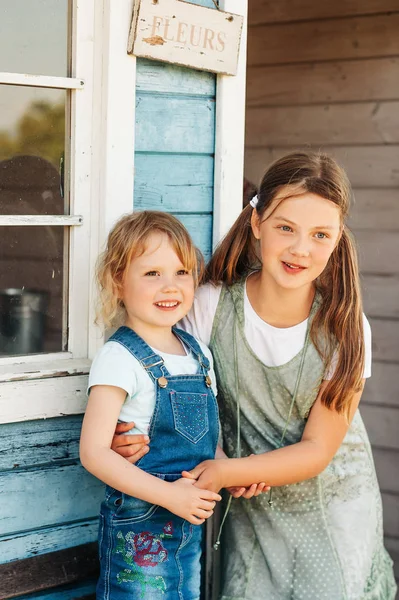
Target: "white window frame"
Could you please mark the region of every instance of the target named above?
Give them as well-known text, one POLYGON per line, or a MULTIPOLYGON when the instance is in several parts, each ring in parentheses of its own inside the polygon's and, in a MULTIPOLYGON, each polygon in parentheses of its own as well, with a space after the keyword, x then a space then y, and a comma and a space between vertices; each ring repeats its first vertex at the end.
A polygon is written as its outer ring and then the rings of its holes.
MULTIPOLYGON (((72 90, 70 216, 62 217, 59 223, 71 225, 69 271, 69 331, 68 352, 0 358, 0 424, 83 413, 86 402, 87 375, 92 358, 103 342, 102 334, 94 324, 96 291, 94 283, 95 265, 99 251, 103 248, 108 232, 119 217, 133 209, 135 128, 136 58, 125 52, 134 0, 73 0, 73 25, 72 78, 41 77, 15 74, 0 74, 0 82, 58 88, 72 90), (1 75, 10 77, 8 82, 1 79, 1 75)), ((245 16, 238 68, 236 77, 217 75, 213 244, 217 243, 235 220, 242 208, 245 99, 247 0, 220 0, 220 9, 245 16)), ((49 218, 37 216, 23 218, 39 224, 48 224, 49 218)), ((13 216, 14 224, 22 217, 13 216)))
POLYGON ((90 364, 88 357, 88 319, 90 292, 90 276, 89 261, 82 260, 82 256, 88 256, 90 251, 91 216, 92 149, 92 133, 94 124, 91 119, 93 102, 93 73, 94 53, 96 0, 72 1, 72 77, 54 77, 13 73, 0 73, 0 84, 6 84, 71 90, 71 148, 70 215, 61 216, 51 215, 0 216, 0 225, 49 225, 70 227, 68 307, 68 351, 36 355, 0 358, 0 423, 12 422, 77 412, 81 412, 86 377, 90 364))

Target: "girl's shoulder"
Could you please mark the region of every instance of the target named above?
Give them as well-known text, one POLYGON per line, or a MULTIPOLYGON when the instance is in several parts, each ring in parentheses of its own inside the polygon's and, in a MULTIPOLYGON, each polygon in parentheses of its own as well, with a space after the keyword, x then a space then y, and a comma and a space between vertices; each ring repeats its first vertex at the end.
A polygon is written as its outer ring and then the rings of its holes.
POLYGON ((192 335, 199 341, 208 346, 210 342, 213 322, 221 293, 223 287, 222 284, 216 285, 209 283, 200 286, 196 291, 193 305, 189 313, 180 321, 179 326, 192 335))
POLYGON ((137 379, 137 374, 141 367, 136 358, 123 346, 117 342, 113 341, 109 341, 98 351, 94 359, 90 370, 88 390, 95 385, 107 385, 119 387, 123 389, 130 395, 135 387, 137 379))

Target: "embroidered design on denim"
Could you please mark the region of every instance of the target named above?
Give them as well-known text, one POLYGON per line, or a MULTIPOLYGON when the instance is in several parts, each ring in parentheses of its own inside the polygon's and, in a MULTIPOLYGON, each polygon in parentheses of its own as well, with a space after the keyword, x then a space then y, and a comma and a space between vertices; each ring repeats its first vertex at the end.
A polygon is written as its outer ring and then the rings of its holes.
POLYGON ((173 523, 174 522, 170 521, 166 523, 163 529, 164 535, 169 538, 172 537, 174 532, 173 523))
POLYGON ((117 531, 117 545, 114 552, 122 554, 126 562, 130 568, 125 569, 117 574, 117 579, 118 583, 129 582, 127 581, 136 582, 141 586, 141 597, 145 598, 145 591, 148 586, 159 591, 164 594, 166 590, 166 584, 164 578, 159 575, 148 575, 142 572, 142 568, 155 567, 159 564, 168 561, 168 552, 162 543, 162 539, 167 538, 172 538, 174 529, 172 521, 168 521, 163 528, 163 532, 157 535, 147 531, 136 533, 130 530, 125 537, 121 531, 117 531))

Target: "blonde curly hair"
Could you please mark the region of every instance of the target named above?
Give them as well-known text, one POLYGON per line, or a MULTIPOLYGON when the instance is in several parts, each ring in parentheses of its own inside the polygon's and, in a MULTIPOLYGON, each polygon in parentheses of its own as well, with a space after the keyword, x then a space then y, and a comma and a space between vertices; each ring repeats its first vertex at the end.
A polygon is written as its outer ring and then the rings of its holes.
POLYGON ((96 314, 96 323, 101 323, 106 327, 117 327, 125 322, 126 312, 121 296, 125 274, 133 256, 140 256, 145 250, 147 238, 153 233, 158 232, 167 235, 179 259, 186 269, 193 272, 195 286, 197 287, 202 277, 204 269, 204 261, 201 253, 194 245, 189 233, 180 221, 170 214, 158 211, 142 211, 129 214, 122 217, 115 225, 109 234, 105 251, 98 258, 96 273, 99 292, 99 299, 96 314))

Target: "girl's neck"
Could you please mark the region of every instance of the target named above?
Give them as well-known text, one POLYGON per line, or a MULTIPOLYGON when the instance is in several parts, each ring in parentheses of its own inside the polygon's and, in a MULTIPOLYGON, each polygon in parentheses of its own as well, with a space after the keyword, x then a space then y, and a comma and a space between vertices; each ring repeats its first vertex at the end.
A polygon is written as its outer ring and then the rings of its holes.
POLYGON ((138 323, 132 322, 128 319, 125 324, 128 327, 132 329, 150 346, 155 349, 168 354, 185 356, 186 352, 183 345, 178 337, 173 332, 171 328, 167 328, 142 326, 138 323))
POLYGON ((261 319, 272 326, 279 328, 285 328, 294 326, 302 322, 308 318, 315 294, 315 289, 313 285, 309 286, 305 286, 297 289, 284 289, 275 285, 266 277, 262 276, 262 270, 250 276, 247 280, 246 287, 248 298, 252 307, 261 319))

